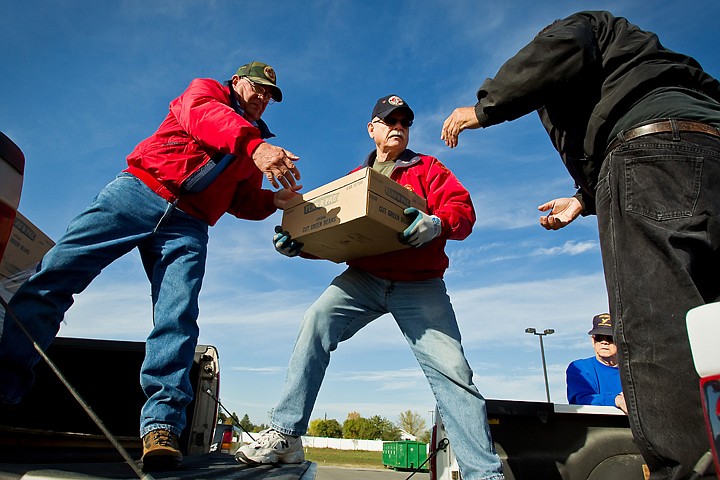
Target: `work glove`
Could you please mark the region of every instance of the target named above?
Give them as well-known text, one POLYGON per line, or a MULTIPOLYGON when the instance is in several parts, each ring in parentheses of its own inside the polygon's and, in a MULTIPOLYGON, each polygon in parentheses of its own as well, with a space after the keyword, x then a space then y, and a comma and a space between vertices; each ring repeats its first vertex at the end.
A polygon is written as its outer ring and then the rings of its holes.
POLYGON ((289 257, 293 257, 298 255, 303 247, 303 243, 298 242, 291 238, 290 234, 286 231, 283 231, 281 226, 277 225, 274 229, 276 233, 273 238, 273 242, 276 250, 280 253, 289 257))
POLYGON ((441 220, 437 216, 426 214, 413 207, 404 210, 404 214, 414 219, 410 225, 402 232, 398 234, 399 240, 401 243, 410 245, 414 247, 420 247, 430 242, 431 240, 440 235, 442 228, 441 220))

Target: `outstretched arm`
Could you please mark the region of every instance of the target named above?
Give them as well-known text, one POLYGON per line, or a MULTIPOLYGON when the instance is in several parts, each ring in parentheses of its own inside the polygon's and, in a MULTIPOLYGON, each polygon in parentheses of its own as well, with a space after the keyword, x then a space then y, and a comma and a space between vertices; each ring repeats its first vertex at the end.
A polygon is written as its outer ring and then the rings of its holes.
POLYGON ((289 188, 284 188, 274 192, 274 205, 279 209, 284 210, 290 200, 301 195, 297 192, 303 187, 299 183, 289 188))
POLYGON ((300 158, 283 148, 264 142, 259 144, 252 154, 252 159, 258 168, 266 177, 273 187, 277 188, 281 185, 285 188, 296 187, 296 180, 300 180, 300 173, 294 162, 300 158))
POLYGON ((539 206, 538 210, 542 212, 548 212, 547 215, 539 217, 541 226, 547 230, 557 230, 566 226, 576 219, 582 213, 583 209, 582 205, 578 199, 573 196, 568 198, 558 198, 545 203, 539 206))
POLYGON ((480 127, 479 121, 475 113, 475 109, 473 106, 456 108, 444 122, 441 133, 441 138, 448 147, 453 148, 458 145, 458 136, 463 130, 470 129, 476 129, 480 127))

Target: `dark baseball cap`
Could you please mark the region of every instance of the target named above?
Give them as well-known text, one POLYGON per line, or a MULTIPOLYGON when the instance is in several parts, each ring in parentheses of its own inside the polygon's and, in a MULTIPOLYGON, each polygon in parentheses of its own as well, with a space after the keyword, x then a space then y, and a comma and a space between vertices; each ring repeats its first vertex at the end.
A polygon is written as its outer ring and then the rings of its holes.
POLYGON ((272 96, 274 101, 281 102, 282 100, 282 93, 276 84, 276 73, 272 67, 264 63, 256 61, 254 61, 238 68, 236 75, 242 77, 246 77, 253 82, 256 83, 272 87, 273 92, 272 96))
POLYGON ((593 328, 587 333, 590 335, 606 335, 613 336, 613 328, 610 315, 607 313, 602 313, 604 314, 599 314, 593 317, 593 328))
POLYGON ((377 101, 372 113, 371 119, 377 117, 384 120, 388 115, 397 110, 402 110, 406 111, 410 120, 414 120, 414 112, 404 100, 397 95, 392 94, 381 98, 377 101))

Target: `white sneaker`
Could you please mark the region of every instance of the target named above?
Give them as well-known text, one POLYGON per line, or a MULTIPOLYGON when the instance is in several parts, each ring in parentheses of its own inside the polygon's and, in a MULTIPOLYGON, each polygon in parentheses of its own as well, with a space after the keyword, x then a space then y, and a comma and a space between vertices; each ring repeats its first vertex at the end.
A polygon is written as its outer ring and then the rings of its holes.
POLYGON ((236 453, 235 457, 238 462, 249 464, 295 463, 301 463, 305 460, 301 437, 294 437, 290 435, 284 434, 273 429, 268 429, 261 432, 259 438, 253 443, 240 447, 236 453))

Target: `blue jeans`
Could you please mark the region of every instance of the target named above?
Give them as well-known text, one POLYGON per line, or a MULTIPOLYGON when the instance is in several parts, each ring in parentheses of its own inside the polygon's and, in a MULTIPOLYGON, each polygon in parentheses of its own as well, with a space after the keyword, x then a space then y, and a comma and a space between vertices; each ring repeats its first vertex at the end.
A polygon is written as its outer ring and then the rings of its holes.
MULTIPOLYGON (((66 233, 42 260, 39 271, 23 284, 10 301, 10 307, 43 350, 54 340, 65 313, 73 303, 73 295, 82 292, 104 267, 134 248, 138 248, 147 275, 150 281, 154 326, 146 342, 146 354, 140 373, 141 386, 148 399, 141 412, 140 436, 162 427, 180 435, 185 425, 185 408, 192 399, 193 390, 189 377, 198 336, 198 297, 204 275, 208 237, 207 224, 176 209, 130 174, 122 173, 103 189, 88 208, 71 222, 66 233)), ((10 316, 6 314, 0 341, 0 401, 17 404, 30 389, 34 380, 33 367, 39 359, 31 343, 10 316)))
POLYGON ((629 418, 635 439, 651 471, 652 479, 685 478, 702 454, 710 449, 701 408, 698 378, 691 356, 685 321, 687 311, 696 306, 720 300, 720 139, 709 135, 681 132, 674 140, 671 133, 645 136, 624 143, 607 156, 601 170, 596 199, 603 262, 618 351, 622 386, 629 411, 629 418))
POLYGON ((271 424, 278 431, 292 435, 302 435, 306 433, 311 414, 332 353, 340 342, 347 340, 362 328, 385 313, 391 313, 410 346, 428 380, 436 400, 464 479, 502 479, 502 464, 494 449, 487 420, 485 401, 472 382, 472 371, 463 353, 460 334, 453 309, 443 280, 439 278, 424 281, 394 282, 381 279, 356 269, 349 268, 337 277, 306 313, 292 354, 282 395, 273 412, 271 424))

